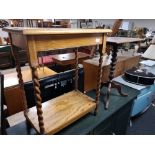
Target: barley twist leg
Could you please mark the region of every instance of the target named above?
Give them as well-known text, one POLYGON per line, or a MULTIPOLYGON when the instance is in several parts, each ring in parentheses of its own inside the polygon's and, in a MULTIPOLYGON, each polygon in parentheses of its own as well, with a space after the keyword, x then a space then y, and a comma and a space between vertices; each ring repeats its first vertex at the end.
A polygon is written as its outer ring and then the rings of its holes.
POLYGON ((25 118, 27 115, 27 110, 28 112, 27 106, 27 102, 24 89, 24 83, 21 71, 20 63, 18 53, 18 48, 14 46, 12 46, 12 48, 15 60, 16 66, 17 75, 19 82, 19 84, 23 100, 22 104, 23 102, 23 107, 25 118))
POLYGON ((112 84, 112 80, 114 77, 114 73, 117 61, 117 49, 118 51, 117 47, 118 49, 117 44, 114 44, 113 47, 112 57, 110 67, 109 81, 108 86, 108 90, 106 98, 105 109, 108 109, 109 105, 110 100, 109 102, 109 100, 111 89, 112 84))
POLYGON ((99 104, 99 100, 101 89, 102 75, 102 68, 103 58, 103 54, 101 49, 99 49, 100 56, 99 60, 98 75, 97 82, 96 97, 96 103, 95 114, 96 116, 99 104))
POLYGON ((75 90, 78 90, 78 47, 75 51, 75 90))
POLYGON ((36 103, 37 112, 39 125, 40 129, 40 133, 43 134, 45 133, 44 123, 43 118, 42 103, 41 103, 42 101, 40 87, 38 74, 37 69, 37 67, 31 67, 32 71, 33 82, 34 86, 34 91, 35 95, 36 103))

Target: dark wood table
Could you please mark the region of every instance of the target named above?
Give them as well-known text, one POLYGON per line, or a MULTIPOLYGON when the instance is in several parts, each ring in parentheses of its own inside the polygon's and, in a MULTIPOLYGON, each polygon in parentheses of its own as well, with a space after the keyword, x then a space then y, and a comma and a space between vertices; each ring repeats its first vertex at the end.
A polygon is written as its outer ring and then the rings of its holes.
MULTIPOLYGON (((52 58, 54 62, 60 65, 66 65, 75 64, 75 53, 67 53, 65 54, 61 54, 53 55, 52 58)), ((77 56, 78 54, 78 59, 79 63, 80 63, 84 62, 82 61, 87 59, 90 58, 90 55, 85 53, 79 52, 78 52, 77 56)))
MULTIPOLYGON (((116 89, 120 90, 120 88, 118 84, 116 86, 114 82, 112 82, 112 81, 114 77, 114 73, 117 61, 117 57, 118 47, 122 45, 122 44, 129 43, 140 43, 140 42, 145 40, 140 38, 136 38, 120 37, 110 37, 108 38, 107 39, 107 43, 112 46, 112 57, 110 67, 110 71, 108 85, 108 90, 107 95, 105 101, 105 109, 108 109, 109 103, 109 96, 111 91, 111 87, 118 88, 116 89)), ((122 96, 126 96, 128 95, 122 92, 120 93, 122 96)))

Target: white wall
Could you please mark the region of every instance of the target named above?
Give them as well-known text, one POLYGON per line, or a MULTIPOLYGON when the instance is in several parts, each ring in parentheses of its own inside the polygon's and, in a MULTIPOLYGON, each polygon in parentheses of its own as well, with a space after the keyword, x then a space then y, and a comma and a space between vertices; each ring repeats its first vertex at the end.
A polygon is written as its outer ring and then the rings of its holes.
POLYGON ((2 37, 8 37, 8 33, 3 31, 2 32, 2 28, 0 28, 0 37, 4 38, 2 37))
MULTIPOLYGON (((8 33, 4 31, 3 32, 1 27, 0 30, 0 37, 4 38, 2 37, 8 37, 8 33)), ((10 21, 9 20, 5 20, 8 21, 9 25, 10 23, 10 21)))

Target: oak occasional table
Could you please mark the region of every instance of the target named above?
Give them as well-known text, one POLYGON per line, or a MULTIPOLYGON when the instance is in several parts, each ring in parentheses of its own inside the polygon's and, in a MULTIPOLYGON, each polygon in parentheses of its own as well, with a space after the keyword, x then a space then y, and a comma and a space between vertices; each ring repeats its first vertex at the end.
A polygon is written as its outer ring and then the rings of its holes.
POLYGON ((34 127, 38 134, 54 134, 56 133, 93 110, 95 110, 95 114, 97 112, 99 101, 101 81, 102 69, 103 54, 106 50, 106 35, 112 31, 108 29, 67 29, 39 28, 25 28, 7 27, 2 30, 9 32, 9 36, 11 41, 12 49, 14 53, 16 60, 17 71, 19 80, 20 87, 23 93, 22 97, 24 102, 24 114, 26 118, 28 124, 34 127), (63 49, 66 48, 76 48, 75 55, 76 64, 75 79, 75 90, 48 101, 42 104, 41 93, 39 88, 40 86, 38 79, 38 74, 37 69, 39 65, 38 64, 37 53, 40 51, 45 51, 59 49, 63 49), (99 71, 98 79, 97 94, 95 100, 82 93, 77 90, 78 82, 78 47, 85 46, 90 46, 98 44, 101 44, 99 51, 100 53, 99 66, 98 73, 99 71), (29 62, 32 73, 32 78, 34 86, 34 91, 36 102, 36 106, 29 109, 27 109, 27 105, 25 95, 24 93, 23 80, 17 52, 17 47, 19 47, 26 50, 28 55, 29 62))

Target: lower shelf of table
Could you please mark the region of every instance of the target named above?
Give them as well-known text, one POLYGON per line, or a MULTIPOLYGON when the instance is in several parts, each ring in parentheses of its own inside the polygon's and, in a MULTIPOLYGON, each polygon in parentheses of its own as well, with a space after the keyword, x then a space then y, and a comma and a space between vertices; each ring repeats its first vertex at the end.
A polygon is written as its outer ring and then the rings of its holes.
MULTIPOLYGON (((45 134, 54 134, 61 130, 72 123, 88 113, 94 110, 96 106, 95 100, 78 91, 72 91, 68 93, 67 93, 56 98, 48 101, 42 104, 43 115, 44 121, 45 134)), ((40 130, 39 129, 37 113, 36 107, 32 107, 34 108, 30 108, 27 116, 29 120, 38 133, 39 133, 40 130)))

